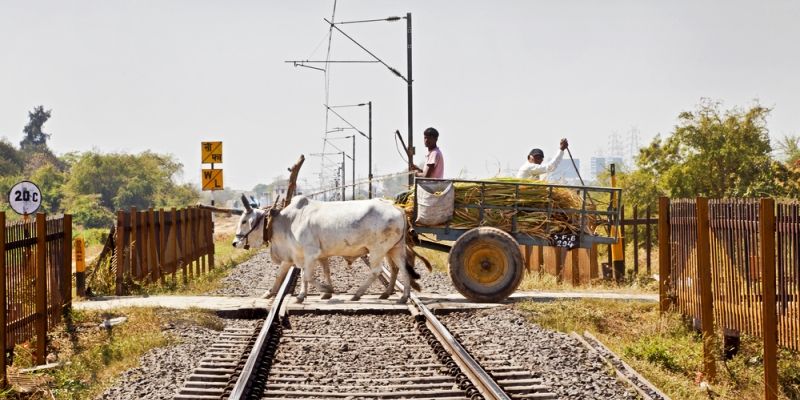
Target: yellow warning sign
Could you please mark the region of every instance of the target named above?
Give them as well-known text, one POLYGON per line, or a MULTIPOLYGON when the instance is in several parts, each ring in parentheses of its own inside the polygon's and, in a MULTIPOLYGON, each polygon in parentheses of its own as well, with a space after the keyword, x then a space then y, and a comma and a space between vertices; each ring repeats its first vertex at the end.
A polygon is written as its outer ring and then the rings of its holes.
POLYGON ((223 169, 202 169, 202 190, 207 191, 219 190, 223 190, 223 169))
POLYGON ((85 254, 84 241, 82 237, 78 237, 74 240, 75 264, 75 272, 85 272, 85 254))
POLYGON ((202 163, 222 163, 222 141, 217 141, 215 142, 201 142, 201 157, 202 163))

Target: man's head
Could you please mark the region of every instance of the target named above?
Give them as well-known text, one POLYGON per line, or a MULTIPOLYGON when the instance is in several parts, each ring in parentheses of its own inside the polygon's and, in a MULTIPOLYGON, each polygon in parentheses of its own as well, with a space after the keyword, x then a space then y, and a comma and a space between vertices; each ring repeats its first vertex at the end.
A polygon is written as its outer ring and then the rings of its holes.
POLYGON ((423 132, 424 138, 424 145, 429 149, 436 148, 439 134, 437 130, 433 127, 429 127, 423 132))
POLYGON ((542 150, 537 148, 534 148, 534 149, 530 151, 528 157, 528 161, 538 165, 542 163, 544 159, 544 154, 542 150))

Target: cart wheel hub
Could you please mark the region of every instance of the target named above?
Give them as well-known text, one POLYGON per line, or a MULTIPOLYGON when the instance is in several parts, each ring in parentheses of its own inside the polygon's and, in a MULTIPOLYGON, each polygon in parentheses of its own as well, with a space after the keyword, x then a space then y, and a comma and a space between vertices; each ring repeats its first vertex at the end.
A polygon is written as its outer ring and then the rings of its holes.
POLYGON ((465 253, 465 271, 468 278, 483 285, 492 285, 502 281, 504 277, 508 272, 510 267, 506 256, 501 248, 488 244, 478 244, 467 249, 465 253))

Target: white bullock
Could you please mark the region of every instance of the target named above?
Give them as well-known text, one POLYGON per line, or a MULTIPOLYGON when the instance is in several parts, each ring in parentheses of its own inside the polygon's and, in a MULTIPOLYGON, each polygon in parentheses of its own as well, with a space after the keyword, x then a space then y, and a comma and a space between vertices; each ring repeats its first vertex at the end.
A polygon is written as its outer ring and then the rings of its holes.
POLYGON ((404 285, 404 292, 398 303, 405 303, 409 297, 411 286, 418 287, 411 279, 420 277, 406 261, 406 234, 407 230, 405 213, 391 202, 379 199, 339 202, 322 202, 309 199, 303 196, 295 196, 287 207, 280 210, 274 209, 265 210, 253 209, 245 203, 246 212, 242 215, 233 243, 235 247, 259 246, 266 241, 270 241, 270 252, 273 262, 280 263, 280 269, 270 295, 275 294, 292 264, 302 268, 303 284, 297 299, 302 302, 306 296, 308 284, 313 283, 325 298, 329 298, 333 290, 327 269, 327 257, 339 256, 351 259, 369 254, 370 274, 351 299, 358 300, 381 272, 380 262, 386 257, 391 271, 390 281, 380 298, 388 298, 394 291, 394 285, 399 273, 400 280, 404 285), (314 271, 317 264, 322 264, 328 283, 322 284, 315 279, 314 271))

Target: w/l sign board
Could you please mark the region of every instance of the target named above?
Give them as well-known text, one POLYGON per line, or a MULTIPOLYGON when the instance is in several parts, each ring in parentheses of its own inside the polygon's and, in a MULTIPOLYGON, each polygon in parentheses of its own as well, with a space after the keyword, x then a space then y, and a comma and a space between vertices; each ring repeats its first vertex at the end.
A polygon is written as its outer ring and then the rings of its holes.
POLYGON ((41 192, 37 185, 29 181, 21 181, 13 186, 9 192, 8 199, 10 205, 13 210, 19 214, 26 215, 34 213, 40 208, 42 200, 41 196, 41 192))
POLYGON ((206 191, 223 190, 223 169, 202 169, 201 177, 202 179, 202 190, 206 191))

